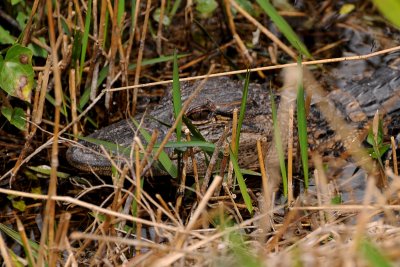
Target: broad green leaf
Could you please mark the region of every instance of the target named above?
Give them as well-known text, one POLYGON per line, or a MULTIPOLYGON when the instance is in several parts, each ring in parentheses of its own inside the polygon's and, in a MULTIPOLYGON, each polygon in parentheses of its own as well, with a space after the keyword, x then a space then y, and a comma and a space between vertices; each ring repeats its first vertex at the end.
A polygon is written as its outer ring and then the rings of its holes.
POLYGON ((400 18, 399 13, 400 15, 400 1, 398 0, 383 0, 385 1, 379 0, 372 0, 372 1, 378 8, 381 13, 392 23, 398 28, 400 28, 400 18))
POLYGON ((26 117, 24 110, 20 108, 16 108, 14 109, 10 107, 3 106, 1 109, 1 113, 5 116, 10 123, 22 131, 25 130, 26 123, 24 118, 26 117))
MULTIPOLYGON (((29 166, 28 168, 38 173, 43 174, 47 176, 50 176, 51 171, 51 167, 47 165, 42 165, 38 166, 29 166)), ((69 177, 70 175, 70 174, 63 172, 57 171, 57 177, 65 179, 69 177)))
POLYGON ((9 31, 5 29, 0 25, 0 44, 14 44, 16 40, 16 38, 15 37, 11 35, 9 31))
POLYGON ((25 204, 24 200, 11 200, 12 204, 13 207, 18 210, 22 212, 24 212, 26 208, 26 202, 25 204))
POLYGON ((34 73, 32 65, 32 51, 29 49, 20 45, 13 45, 7 52, 6 56, 4 60, 0 61, 0 87, 8 93, 9 95, 20 98, 20 99, 25 101, 30 102, 30 98, 32 90, 34 83, 34 73))
POLYGON ((211 15, 218 6, 218 3, 214 0, 197 0, 196 3, 196 9, 203 17, 207 17, 211 16, 211 15))
POLYGON ((11 0, 11 4, 13 5, 17 5, 19 3, 24 1, 22 0, 11 0))
POLYGON ((355 9, 355 5, 353 4, 344 4, 340 9, 339 14, 342 15, 346 15, 350 13, 355 9))

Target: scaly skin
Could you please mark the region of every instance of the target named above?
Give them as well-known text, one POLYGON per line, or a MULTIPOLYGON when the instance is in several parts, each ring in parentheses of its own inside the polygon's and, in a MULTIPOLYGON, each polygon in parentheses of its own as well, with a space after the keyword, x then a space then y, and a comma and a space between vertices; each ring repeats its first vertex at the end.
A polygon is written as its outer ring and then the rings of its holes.
MULTIPOLYGON (((375 69, 369 77, 359 80, 335 81, 341 88, 334 86, 325 98, 336 108, 337 116, 342 116, 356 129, 363 129, 378 109, 384 116, 385 127, 391 135, 398 131, 399 125, 400 97, 400 71, 385 66, 375 69)), ((191 104, 185 114, 193 121, 207 141, 216 142, 222 133, 225 126, 231 123, 233 108, 240 108, 243 87, 243 83, 224 78, 210 78, 198 96, 191 104)), ((273 128, 269 90, 266 85, 250 84, 247 105, 244 122, 241 133, 239 156, 239 164, 244 168, 253 170, 258 168, 258 164, 255 141, 263 136, 271 141, 273 128)), ((345 149, 343 144, 325 120, 315 104, 319 100, 315 100, 312 104, 308 118, 308 125, 309 145, 311 150, 317 150, 322 154, 329 154, 339 156, 345 149)), ((101 174, 109 174, 111 169, 110 161, 100 151, 99 147, 86 141, 80 141, 81 146, 71 146, 67 153, 67 158, 71 165, 81 170, 88 171, 92 170, 101 174)), ((93 133, 89 137, 119 144, 125 147, 132 145, 136 129, 132 122, 127 119, 101 129, 93 133)), ((157 128, 160 132, 159 142, 163 138, 168 130, 168 127, 158 122, 160 121, 170 125, 173 123, 173 108, 170 94, 168 94, 155 109, 149 112, 149 116, 145 117, 142 127, 150 132, 157 128), (155 117, 158 121, 151 119, 149 117, 155 117)), ((199 82, 193 83, 182 83, 181 88, 183 102, 187 99, 197 86, 199 82)), ((200 173, 204 173, 206 167, 200 159, 200 173)), ((276 96, 276 103, 280 103, 280 96, 276 96)), ((189 165, 187 172, 192 173, 191 167, 189 165)), ((351 138, 354 133, 350 133, 347 138, 351 138)), ((141 115, 135 119, 140 121, 141 115)), ((171 141, 176 139, 173 134, 171 141)), ((114 153, 113 157, 119 157, 114 153)))

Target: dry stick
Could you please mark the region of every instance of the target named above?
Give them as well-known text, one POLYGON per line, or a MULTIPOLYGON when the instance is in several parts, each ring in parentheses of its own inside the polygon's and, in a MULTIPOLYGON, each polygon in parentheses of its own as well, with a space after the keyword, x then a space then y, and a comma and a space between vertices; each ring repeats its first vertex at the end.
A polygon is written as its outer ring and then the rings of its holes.
POLYGON ((17 228, 26 254, 27 254, 29 265, 33 266, 37 266, 34 264, 36 264, 35 260, 32 254, 32 251, 31 246, 27 237, 26 232, 23 225, 21 221, 18 217, 19 216, 15 215, 16 222, 17 224, 17 228))
MULTIPOLYGON (((110 10, 109 13, 111 17, 112 25, 111 43, 110 52, 109 65, 109 69, 106 81, 106 88, 110 90, 115 74, 115 70, 116 66, 115 65, 116 55, 118 47, 118 41, 121 37, 120 34, 120 30, 117 19, 117 11, 118 13, 117 2, 119 0, 114 0, 114 9, 111 8, 113 7, 108 6, 110 10)), ((106 93, 105 102, 105 106, 107 110, 109 110, 112 99, 112 92, 110 91, 106 93)), ((83 62, 80 63, 83 64, 83 62)))
POLYGON ((233 0, 230 0, 230 4, 240 13, 247 19, 252 23, 272 41, 275 43, 284 51, 295 60, 297 57, 296 53, 289 48, 272 33, 269 31, 260 23, 255 19, 233 0))
MULTIPOLYGON (((200 201, 200 187, 198 171, 197 162, 195 155, 194 149, 191 146, 189 149, 189 153, 191 158, 192 164, 193 174, 195 181, 195 188, 197 201, 200 201)), ((185 134, 188 142, 190 142, 191 141, 190 132, 185 130, 185 134)))
MULTIPOLYGON (((98 31, 98 44, 93 44, 99 48, 103 48, 104 37, 106 16, 107 16, 107 5, 106 0, 101 0, 100 19, 100 23, 98 31)), ((100 62, 100 61, 96 62, 94 67, 91 86, 90 96, 90 100, 92 100, 92 101, 96 98, 97 92, 97 85, 100 62)), ((94 9, 92 10, 96 9, 98 8, 92 8, 94 9)), ((96 32, 93 33, 97 34, 96 32)))
MULTIPOLYGON (((57 226, 57 231, 55 237, 55 246, 57 249, 57 251, 55 252, 59 252, 64 249, 64 244, 63 246, 64 240, 64 239, 66 236, 68 231, 71 214, 67 212, 68 213, 65 213, 61 214, 59 223, 57 226)), ((55 253, 55 257, 53 261, 56 263, 60 254, 60 253, 55 253)))
MULTIPOLYGON (((349 255, 354 255, 358 249, 363 236, 364 236, 366 226, 370 217, 370 214, 367 209, 363 209, 365 210, 362 210, 357 219, 356 231, 354 232, 353 239, 354 241, 353 246, 350 247, 350 252, 354 252, 349 255)), ((373 197, 373 193, 375 186, 375 182, 376 184, 375 178, 371 176, 367 178, 367 185, 363 201, 363 205, 366 206, 371 202, 374 196, 373 197)))
POLYGON ((33 4, 31 12, 27 23, 24 29, 23 38, 21 44, 22 46, 26 46, 27 45, 29 40, 32 36, 30 33, 31 33, 31 29, 33 18, 33 17, 36 13, 40 0, 35 0, 33 4))
POLYGON ((160 194, 156 194, 156 198, 157 198, 161 205, 170 216, 175 218, 174 214, 171 211, 171 210, 165 201, 160 194))
MULTIPOLYGON (((1 234, 0 237, 0 252, 3 259, 3 262, 6 267, 11 267, 16 265, 12 264, 14 263, 11 258, 9 254, 7 244, 5 243, 3 238, 1 234)), ((36 264, 35 266, 37 266, 36 264)))
POLYGON ((268 177, 266 171, 264 162, 263 147, 262 143, 266 143, 266 137, 261 138, 263 139, 257 139, 257 147, 258 157, 260 168, 261 175, 262 179, 262 183, 264 198, 266 201, 267 197, 267 193, 268 177))
POLYGON ((126 56, 126 61, 129 62, 130 62, 130 58, 131 52, 133 45, 133 41, 135 34, 136 27, 138 15, 139 15, 139 9, 141 5, 141 0, 137 0, 136 3, 134 14, 134 18, 133 22, 131 26, 131 30, 129 34, 129 37, 127 45, 126 56))
MULTIPOLYGON (((239 150, 238 149, 236 146, 237 129, 238 123, 238 110, 236 107, 233 111, 232 126, 231 145, 231 149, 234 155, 237 157, 238 153, 235 152, 239 150)), ((234 184, 233 177, 233 166, 232 159, 230 159, 229 162, 227 178, 227 184, 229 188, 232 188, 235 183, 236 186, 236 179, 234 184)), ((238 160, 238 159, 239 158, 235 159, 238 160)))
POLYGON ((218 53, 222 53, 222 51, 226 49, 235 43, 235 42, 236 41, 232 40, 220 46, 211 51, 201 55, 198 57, 183 65, 179 67, 179 70, 182 71, 193 66, 194 65, 205 60, 206 58, 218 53))
POLYGON ((47 10, 47 17, 48 23, 50 44, 52 49, 51 57, 52 56, 53 73, 55 82, 55 95, 54 128, 54 141, 52 145, 51 162, 50 180, 48 192, 49 199, 46 204, 45 215, 43 222, 42 234, 40 242, 40 249, 38 262, 38 266, 43 266, 43 254, 44 249, 46 242, 50 250, 49 263, 50 267, 55 265, 54 258, 55 260, 54 241, 54 233, 55 211, 55 201, 50 197, 56 196, 58 159, 58 142, 60 118, 60 108, 62 101, 62 88, 60 72, 58 66, 58 58, 56 46, 56 40, 54 23, 53 18, 53 8, 51 0, 46 0, 47 10))
POLYGON ((75 13, 78 18, 78 21, 80 25, 79 27, 82 29, 84 29, 84 25, 85 25, 83 20, 81 8, 80 10, 80 3, 79 5, 78 0, 73 0, 75 7, 76 11, 75 13))
MULTIPOLYGON (((140 164, 140 174, 146 165, 148 161, 149 156, 150 156, 154 146, 157 140, 159 133, 158 129, 154 129, 152 133, 152 135, 150 141, 147 145, 147 147, 142 160, 140 164)), ((144 175, 145 173, 141 174, 144 175)))
MULTIPOLYGON (((152 0, 147 0, 147 3, 143 25, 142 33, 136 64, 136 69, 135 74, 134 85, 138 85, 139 83, 140 74, 141 70, 141 65, 143 57, 144 48, 146 37, 149 18, 150 13, 151 1, 152 0)), ((134 88, 132 100, 132 103, 131 114, 135 114, 136 110, 138 92, 138 88, 134 88)))
MULTIPOLYGON (((135 154, 135 165, 136 185, 136 195, 137 209, 136 216, 139 217, 139 214, 141 206, 141 194, 142 196, 141 189, 141 181, 140 176, 141 168, 139 151, 139 147, 137 143, 134 144, 135 154)), ((138 223, 137 225, 136 223, 136 232, 137 238, 140 242, 141 238, 142 224, 138 223)), ((136 246, 138 247, 135 247, 136 251, 136 254, 139 255, 140 253, 140 246, 136 246)))
POLYGON ((393 167, 394 173, 397 177, 399 175, 398 172, 397 156, 396 147, 397 147, 393 136, 391 136, 392 155, 393 163, 393 167))
POLYGON ((244 54, 244 56, 248 61, 251 65, 253 63, 253 59, 250 55, 246 47, 238 34, 237 35, 236 29, 231 11, 231 6, 230 8, 229 1, 231 0, 224 0, 225 9, 229 24, 228 24, 233 37, 236 42, 238 46, 240 51, 244 54))
POLYGON ((293 190, 293 134, 294 114, 294 106, 292 102, 289 107, 289 113, 288 134, 288 157, 287 161, 288 163, 288 170, 287 168, 288 174, 287 178, 288 180, 288 203, 291 204, 294 199, 293 190))
POLYGON ((206 173, 203 180, 201 188, 201 194, 205 194, 206 191, 215 165, 217 161, 219 152, 224 141, 227 137, 229 131, 229 127, 225 127, 224 131, 219 139, 215 144, 214 152, 213 153, 207 168, 206 173))
MULTIPOLYGON (((206 211, 206 207, 210 198, 211 198, 214 191, 217 187, 222 181, 222 177, 217 175, 212 182, 210 186, 199 204, 197 208, 191 217, 188 223, 185 228, 185 232, 187 233, 193 229, 195 225, 198 221, 201 214, 206 211)), ((177 236, 175 244, 176 244, 175 248, 181 248, 186 237, 186 234, 182 234, 177 236)))
MULTIPOLYGON (((222 177, 224 177, 225 172, 227 164, 229 163, 229 151, 230 147, 228 142, 226 141, 225 140, 223 147, 224 148, 223 153, 223 157, 220 164, 220 168, 219 175, 222 177)), ((220 195, 221 187, 222 185, 215 190, 215 192, 214 196, 218 196, 220 195)))
MULTIPOLYGON (((189 152, 189 150, 188 150, 184 152, 182 161, 183 163, 180 185, 177 192, 178 196, 176 202, 175 209, 177 213, 179 213, 185 193, 186 178, 187 174, 186 172, 187 168, 189 152)), ((188 135, 189 133, 185 131, 185 134, 188 135)))
MULTIPOLYGON (((71 110, 72 120, 76 120, 77 116, 77 107, 76 90, 75 69, 70 69, 69 78, 69 86, 71 105, 71 110)), ((75 123, 73 126, 73 133, 75 137, 75 138, 73 139, 77 141, 78 131, 78 123, 75 123)))
POLYGON ((162 31, 164 14, 165 6, 165 0, 161 0, 161 5, 159 17, 158 26, 156 43, 157 51, 158 55, 162 55, 162 31))
POLYGON ((230 188, 227 183, 223 182, 222 185, 225 192, 228 195, 231 202, 232 203, 237 216, 238 216, 240 223, 244 222, 240 212, 238 208, 238 206, 234 199, 236 199, 236 195, 231 193, 230 190, 230 188))

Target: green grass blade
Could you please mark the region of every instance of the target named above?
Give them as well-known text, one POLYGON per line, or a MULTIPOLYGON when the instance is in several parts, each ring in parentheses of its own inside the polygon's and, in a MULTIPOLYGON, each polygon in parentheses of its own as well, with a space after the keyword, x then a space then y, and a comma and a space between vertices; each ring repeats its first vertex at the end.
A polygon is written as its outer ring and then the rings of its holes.
POLYGON ((256 0, 257 2, 267 14, 275 24, 289 42, 292 46, 296 48, 300 54, 304 55, 308 58, 311 58, 311 54, 309 52, 307 48, 299 38, 288 23, 286 21, 277 11, 270 2, 269 0, 256 0))
POLYGON ((246 106, 247 102, 248 92, 249 83, 250 73, 251 72, 247 71, 243 91, 243 95, 241 103, 240 111, 238 121, 237 131, 236 138, 236 149, 234 152, 234 153, 237 157, 239 149, 240 134, 243 123, 243 122, 245 115, 246 106))
POLYGON ((92 9, 92 0, 89 0, 87 4, 87 11, 85 20, 84 33, 82 41, 82 48, 80 62, 80 66, 79 77, 81 80, 84 65, 87 47, 88 45, 89 33, 91 21, 92 9))
POLYGON ((400 16, 399 18, 400 10, 400 1, 398 0, 384 0, 386 1, 378 0, 371 0, 374 4, 385 17, 398 28, 400 28, 400 16))
MULTIPOLYGON (((177 60, 177 55, 175 50, 174 54, 173 67, 173 81, 172 90, 173 100, 174 114, 175 118, 177 118, 182 108, 182 104, 180 87, 179 74, 179 70, 177 60)), ((179 141, 181 140, 182 126, 182 119, 180 119, 176 127, 176 140, 179 141)))
MULTIPOLYGON (((308 148, 307 127, 306 110, 305 106, 304 89, 302 81, 302 77, 301 76, 298 82, 297 99, 297 123, 300 149, 300 153, 302 162, 305 187, 307 189, 309 185, 308 166, 308 148)), ((299 71, 301 71, 301 63, 299 60, 299 71)))
POLYGON ((369 264, 369 266, 390 267, 393 265, 390 262, 374 244, 366 240, 363 240, 361 244, 360 251, 369 264))
POLYGON ((236 157, 231 149, 230 150, 230 159, 231 159, 236 178, 239 185, 240 191, 244 200, 245 204, 247 208, 251 215, 253 212, 253 208, 251 198, 247 190, 247 186, 246 185, 242 174, 236 157))
POLYGON ((125 0, 119 0, 118 2, 117 19, 118 26, 120 27, 121 31, 121 36, 122 34, 122 20, 125 9, 125 0))
POLYGON ((173 17, 176 13, 181 4, 182 0, 178 0, 174 1, 174 2, 173 6, 169 15, 170 15, 171 21, 173 17))
POLYGON ((288 192, 287 171, 286 172, 285 156, 282 144, 281 134, 279 124, 277 118, 277 112, 276 105, 274 97, 274 95, 271 90, 270 96, 272 113, 274 132, 274 138, 275 144, 278 154, 279 162, 281 171, 283 187, 284 191, 284 196, 287 197, 288 192))
MULTIPOLYGON (((0 224, 0 231, 7 235, 8 236, 22 246, 24 246, 22 239, 19 233, 19 232, 16 231, 1 223, 0 224)), ((29 239, 28 241, 29 247, 30 245, 32 252, 32 254, 36 259, 38 255, 39 245, 39 244, 29 239)))

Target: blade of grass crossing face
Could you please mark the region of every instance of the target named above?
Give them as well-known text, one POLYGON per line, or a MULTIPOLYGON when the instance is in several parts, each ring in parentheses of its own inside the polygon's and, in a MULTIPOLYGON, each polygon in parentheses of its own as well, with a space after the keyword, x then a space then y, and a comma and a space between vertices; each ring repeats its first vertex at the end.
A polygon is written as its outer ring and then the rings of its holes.
POLYGON ((307 49, 307 48, 303 43, 298 37, 291 27, 286 21, 277 11, 270 2, 269 0, 256 0, 257 2, 267 14, 282 33, 292 46, 296 48, 300 54, 304 55, 308 58, 311 58, 311 55, 307 49))
POLYGON ((245 114, 246 107, 248 94, 249 80, 250 76, 250 72, 248 70, 247 72, 244 85, 243 92, 242 100, 240 110, 238 122, 236 138, 236 148, 234 152, 234 153, 237 158, 238 154, 239 148, 240 135, 241 129, 243 122, 245 114))
MULTIPOLYGON (((125 9, 125 0, 119 0, 118 3, 117 18, 117 22, 121 30, 122 30, 122 19, 125 9)), ((122 32, 121 33, 122 35, 122 32)))
POLYGON ((240 191, 244 200, 246 206, 248 210, 252 215, 253 211, 253 208, 251 198, 249 194, 248 195, 247 187, 246 185, 238 163, 237 158, 234 154, 232 150, 230 148, 230 157, 238 184, 239 184, 240 191))
MULTIPOLYGON (((300 153, 302 162, 305 187, 307 189, 309 184, 308 169, 308 146, 307 129, 307 125, 304 92, 304 88, 302 82, 302 75, 300 74, 298 83, 297 98, 297 121, 300 150, 300 153)), ((299 72, 301 73, 302 70, 301 62, 299 60, 299 72)))
POLYGON ((284 196, 287 197, 288 191, 287 173, 286 168, 284 152, 282 144, 281 133, 279 125, 277 118, 277 112, 276 105, 274 97, 274 95, 271 90, 270 99, 271 97, 271 106, 273 122, 274 132, 274 139, 276 148, 278 153, 278 157, 281 171, 283 187, 284 191, 284 196))
MULTIPOLYGON (((179 73, 178 65, 177 60, 177 54, 175 50, 174 54, 173 67, 173 89, 172 87, 173 93, 173 100, 174 114, 175 118, 177 117, 180 112, 182 108, 181 94, 180 90, 179 73)), ((177 125, 176 130, 176 137, 177 141, 180 141, 181 137, 182 127, 182 121, 181 118, 177 125)))
POLYGON ((82 41, 82 49, 81 54, 80 63, 79 80, 81 80, 83 69, 84 64, 85 60, 86 52, 88 44, 89 33, 91 21, 92 5, 92 0, 89 0, 87 5, 87 9, 85 21, 85 26, 84 33, 82 41))

